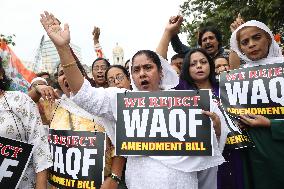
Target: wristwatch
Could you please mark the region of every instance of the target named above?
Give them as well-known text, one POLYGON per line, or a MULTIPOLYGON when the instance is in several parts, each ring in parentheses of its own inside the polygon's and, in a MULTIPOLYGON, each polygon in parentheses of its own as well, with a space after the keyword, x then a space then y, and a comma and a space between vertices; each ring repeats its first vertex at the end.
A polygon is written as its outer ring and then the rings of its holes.
POLYGON ((121 180, 121 178, 117 175, 113 173, 112 172, 109 176, 110 178, 117 182, 117 184, 120 184, 121 180))

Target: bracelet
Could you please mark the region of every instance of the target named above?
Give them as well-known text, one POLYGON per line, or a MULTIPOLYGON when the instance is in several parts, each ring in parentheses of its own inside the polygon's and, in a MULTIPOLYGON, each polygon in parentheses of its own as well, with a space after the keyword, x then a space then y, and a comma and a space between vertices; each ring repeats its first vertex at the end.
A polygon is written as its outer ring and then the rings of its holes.
POLYGON ((74 61, 68 64, 61 64, 62 68, 67 68, 77 65, 76 61, 74 61))
POLYGON ((118 183, 116 184, 120 184, 121 182, 121 178, 117 175, 113 173, 112 173, 108 176, 115 181, 116 182, 118 183))

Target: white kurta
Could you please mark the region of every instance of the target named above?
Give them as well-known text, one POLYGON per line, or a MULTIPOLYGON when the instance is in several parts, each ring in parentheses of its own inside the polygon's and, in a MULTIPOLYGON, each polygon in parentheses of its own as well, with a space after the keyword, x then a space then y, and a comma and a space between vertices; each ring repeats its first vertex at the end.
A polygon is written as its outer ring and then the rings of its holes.
MULTIPOLYGON (((197 189, 198 187, 197 171, 205 170, 208 174, 213 175, 213 178, 207 178, 209 183, 215 183, 211 188, 216 188, 217 178, 217 166, 223 163, 225 159, 220 155, 225 143, 228 130, 224 125, 224 123, 221 118, 222 124, 222 133, 220 139, 220 144, 218 144, 215 134, 213 134, 213 144, 214 156, 202 156, 196 157, 182 156, 184 157, 176 156, 174 157, 170 156, 158 157, 136 156, 127 158, 126 173, 126 183, 129 189, 138 189, 142 188, 153 189, 197 189)), ((108 127, 109 130, 115 130, 116 113, 117 109, 116 93, 120 93, 125 92, 126 89, 111 88, 103 89, 105 88, 97 88, 91 87, 90 83, 86 80, 85 80, 80 90, 76 95, 72 97, 72 100, 87 111, 95 115, 105 117, 113 122, 108 127)), ((212 102, 211 104, 212 110, 220 116, 223 115, 219 112, 218 112, 216 104, 212 102)), ((114 136, 110 136, 110 137, 114 144, 114 136)))
POLYGON ((35 188, 35 183, 36 173, 40 172, 52 166, 52 162, 51 155, 47 138, 48 136, 48 128, 45 126, 43 126, 39 112, 36 105, 26 94, 16 91, 9 91, 4 93, 7 101, 7 103, 3 95, 0 99, 0 136, 7 137, 5 138, 15 139, 27 142, 36 146, 30 161, 19 186, 19 188, 24 189, 28 189, 35 188), (27 140, 25 140, 25 134, 27 134, 27 140), (7 104, 8 101, 9 107, 7 104))

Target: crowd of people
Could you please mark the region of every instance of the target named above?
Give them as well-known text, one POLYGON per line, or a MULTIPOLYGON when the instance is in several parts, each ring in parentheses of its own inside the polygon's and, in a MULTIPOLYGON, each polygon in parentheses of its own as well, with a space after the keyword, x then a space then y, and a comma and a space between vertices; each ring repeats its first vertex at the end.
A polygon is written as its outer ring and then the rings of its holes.
POLYGON ((57 188, 48 184, 48 170, 53 164, 48 142, 48 129, 63 130, 106 132, 107 136, 105 155, 104 180, 100 188, 105 189, 127 188, 132 189, 144 188, 149 189, 258 189, 266 188, 278 189, 284 186, 284 177, 282 173, 284 166, 284 120, 269 119, 261 115, 247 114, 240 115, 238 123, 242 129, 246 130, 254 143, 255 147, 239 149, 224 149, 229 131, 228 123, 215 100, 210 99, 210 111, 201 112, 210 118, 213 132, 212 147, 214 154, 209 156, 118 156, 114 153, 115 149, 115 132, 117 117, 117 93, 128 91, 146 91, 151 92, 167 90, 192 90, 209 89, 211 95, 219 99, 219 77, 220 73, 240 68, 245 69, 251 67, 269 64, 284 63, 282 51, 276 42, 270 29, 264 23, 253 20, 245 22, 239 15, 228 28, 232 31, 230 42, 230 49, 223 49, 222 34, 218 29, 212 26, 207 26, 199 29, 198 42, 199 47, 189 47, 181 43, 178 36, 183 20, 183 16, 174 16, 170 17, 155 51, 149 50, 141 50, 135 53, 131 59, 125 62, 125 66, 111 64, 103 55, 99 41, 100 29, 95 27, 93 33, 94 46, 98 57, 92 64, 92 78, 89 78, 86 72, 70 46, 70 31, 67 23, 62 28, 58 19, 52 13, 44 12, 41 16, 41 22, 47 34, 57 49, 60 59, 55 76, 51 77, 49 73, 39 73, 32 81, 28 94, 15 91, 8 91, 10 81, 4 70, 0 58, 0 110, 1 136, 23 141, 34 144, 35 148, 33 155, 18 188, 57 188), (170 43, 176 53, 168 62, 168 48, 170 43))

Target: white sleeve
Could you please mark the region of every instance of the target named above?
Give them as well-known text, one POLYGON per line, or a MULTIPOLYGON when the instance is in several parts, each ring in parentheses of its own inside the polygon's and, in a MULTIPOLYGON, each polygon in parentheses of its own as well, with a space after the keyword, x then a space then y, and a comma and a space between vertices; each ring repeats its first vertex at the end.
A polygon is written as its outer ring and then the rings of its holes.
POLYGON ((117 102, 117 98, 116 100, 117 93, 126 91, 126 89, 121 89, 112 87, 108 88, 98 88, 92 87, 88 80, 84 79, 84 82, 82 86, 78 92, 75 96, 71 96, 71 99, 79 106, 88 112, 94 115, 106 118, 109 120, 114 121, 116 120, 117 102))
POLYGON ((218 107, 218 106, 212 99, 211 102, 211 108, 210 106, 211 112, 215 112, 219 117, 221 122, 221 134, 219 140, 219 146, 218 144, 220 152, 222 153, 226 142, 227 136, 229 132, 229 130, 226 123, 225 119, 222 113, 218 107))
POLYGON ((21 120, 23 124, 23 127, 25 127, 24 131, 27 135, 28 144, 29 143, 34 145, 34 149, 32 158, 33 160, 33 165, 36 173, 40 172, 52 166, 52 160, 48 142, 47 138, 48 134, 48 128, 42 124, 41 118, 37 107, 30 97, 23 93, 19 93, 18 100, 18 106, 13 110, 15 113, 21 120))

